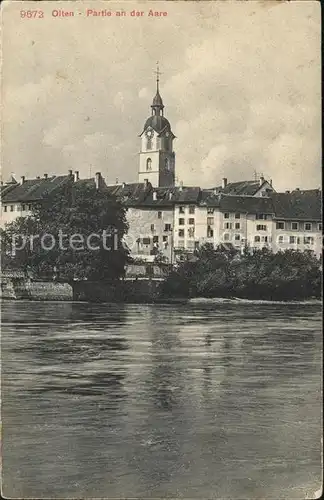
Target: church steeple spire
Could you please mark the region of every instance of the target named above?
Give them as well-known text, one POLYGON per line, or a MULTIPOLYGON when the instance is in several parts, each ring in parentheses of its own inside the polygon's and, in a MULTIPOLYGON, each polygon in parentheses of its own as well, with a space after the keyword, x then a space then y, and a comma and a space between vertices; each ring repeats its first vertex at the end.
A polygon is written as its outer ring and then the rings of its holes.
POLYGON ((159 78, 162 73, 160 72, 159 67, 159 62, 157 62, 157 68, 155 72, 157 76, 156 81, 156 94, 154 98, 151 106, 152 110, 152 115, 163 116, 163 111, 164 107, 163 103, 162 98, 159 92, 159 78))

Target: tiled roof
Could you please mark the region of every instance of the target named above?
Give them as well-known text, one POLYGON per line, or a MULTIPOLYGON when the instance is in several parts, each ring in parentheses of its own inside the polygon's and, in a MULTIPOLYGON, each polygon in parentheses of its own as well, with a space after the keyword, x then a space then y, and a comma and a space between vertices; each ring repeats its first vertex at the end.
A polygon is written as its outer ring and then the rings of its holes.
POLYGON ((2 203, 36 201, 42 198, 51 192, 70 178, 69 176, 51 176, 53 177, 25 180, 22 185, 19 183, 12 185, 6 190, 6 185, 2 187, 1 195, 2 195, 2 203))
POLYGON ((212 190, 208 189, 203 189, 201 193, 201 196, 200 205, 204 206, 219 207, 220 204, 220 200, 222 195, 219 193, 217 193, 216 189, 212 190))
POLYGON ((128 184, 124 183, 107 187, 107 191, 112 195, 116 196, 123 201, 126 206, 144 206, 148 207, 169 206, 171 207, 175 204, 197 204, 199 201, 201 191, 199 187, 163 187, 153 188, 149 183, 146 187, 144 183, 136 183, 128 184))
POLYGON ((322 206, 322 194, 320 190, 316 189, 315 190, 295 191, 288 193, 272 193, 271 196, 272 201, 276 218, 289 219, 317 220, 321 220, 322 206))
POLYGON ((270 214, 274 213, 273 205, 271 198, 265 197, 243 196, 225 195, 221 195, 219 206, 221 211, 228 212, 255 213, 266 213, 270 214))
POLYGON ((233 182, 229 183, 223 188, 220 186, 214 188, 215 191, 226 194, 235 195, 254 196, 259 190, 261 188, 260 181, 251 180, 249 181, 245 181, 233 182))

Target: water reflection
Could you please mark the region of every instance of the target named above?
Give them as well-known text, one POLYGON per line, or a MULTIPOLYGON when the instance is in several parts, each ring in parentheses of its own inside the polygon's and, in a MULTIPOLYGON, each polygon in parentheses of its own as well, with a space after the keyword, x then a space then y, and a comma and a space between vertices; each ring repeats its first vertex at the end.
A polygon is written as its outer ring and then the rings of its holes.
POLYGON ((320 478, 321 338, 321 318, 319 308, 283 305, 184 305, 172 306, 40 303, 4 303, 2 341, 3 373, 3 422, 4 492, 7 496, 31 498, 155 497, 240 498, 242 493, 249 498, 304 498, 305 485, 316 485, 320 478))

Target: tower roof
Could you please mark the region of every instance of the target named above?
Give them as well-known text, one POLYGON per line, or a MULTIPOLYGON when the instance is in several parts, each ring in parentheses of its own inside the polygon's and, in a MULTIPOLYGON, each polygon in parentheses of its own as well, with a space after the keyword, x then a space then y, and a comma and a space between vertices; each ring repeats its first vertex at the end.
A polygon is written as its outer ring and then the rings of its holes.
POLYGON ((144 127, 145 131, 148 127, 152 127, 157 133, 161 133, 165 128, 168 132, 171 132, 171 127, 169 122, 164 116, 160 115, 151 115, 146 121, 144 127))
POLYGON ((158 88, 155 97, 154 96, 153 100, 151 108, 156 107, 164 108, 164 107, 163 103, 162 98, 159 92, 159 90, 158 88))

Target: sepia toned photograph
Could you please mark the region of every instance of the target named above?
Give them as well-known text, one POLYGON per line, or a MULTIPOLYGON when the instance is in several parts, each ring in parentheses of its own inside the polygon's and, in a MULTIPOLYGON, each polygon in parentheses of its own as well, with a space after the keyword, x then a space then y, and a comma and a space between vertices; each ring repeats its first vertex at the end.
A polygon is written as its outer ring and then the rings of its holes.
POLYGON ((322 274, 321 19, 319 1, 186 1, 132 0, 108 1, 7 1, 1 5, 1 371, 1 489, 4 499, 120 499, 311 500, 322 496, 323 439, 322 388, 322 274))

